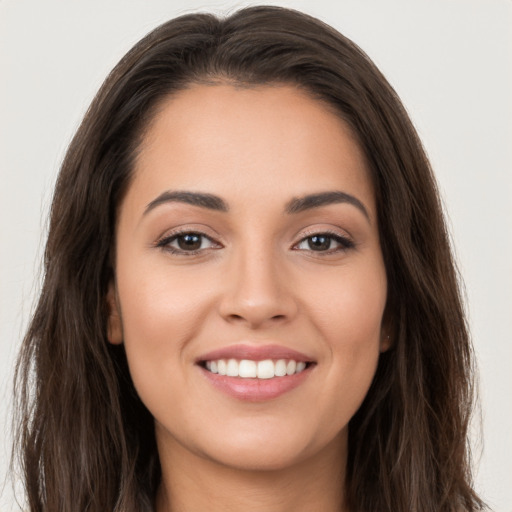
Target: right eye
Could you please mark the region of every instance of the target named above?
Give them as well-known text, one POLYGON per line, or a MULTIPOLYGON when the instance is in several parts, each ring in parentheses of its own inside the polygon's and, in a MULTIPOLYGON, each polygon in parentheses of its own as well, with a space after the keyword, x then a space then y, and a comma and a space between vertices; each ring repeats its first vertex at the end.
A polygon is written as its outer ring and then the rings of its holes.
POLYGON ((180 233, 176 233, 161 240, 157 244, 157 246, 174 254, 186 255, 187 256, 197 254, 202 251, 205 250, 219 247, 219 245, 203 233, 195 232, 182 232, 180 233))

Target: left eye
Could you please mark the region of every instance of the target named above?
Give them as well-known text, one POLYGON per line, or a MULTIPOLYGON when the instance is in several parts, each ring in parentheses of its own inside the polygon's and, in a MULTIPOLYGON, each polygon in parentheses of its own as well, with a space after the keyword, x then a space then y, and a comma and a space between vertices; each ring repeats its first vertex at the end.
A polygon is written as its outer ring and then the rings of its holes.
POLYGON ((305 238, 296 245, 296 248, 300 250, 306 250, 318 252, 324 252, 347 249, 353 247, 353 243, 349 240, 338 235, 326 234, 316 234, 305 238))
POLYGON ((179 233, 166 238, 158 243, 158 246, 166 249, 174 253, 194 253, 204 249, 208 249, 217 246, 210 238, 203 234, 192 232, 187 232, 185 233, 179 233))

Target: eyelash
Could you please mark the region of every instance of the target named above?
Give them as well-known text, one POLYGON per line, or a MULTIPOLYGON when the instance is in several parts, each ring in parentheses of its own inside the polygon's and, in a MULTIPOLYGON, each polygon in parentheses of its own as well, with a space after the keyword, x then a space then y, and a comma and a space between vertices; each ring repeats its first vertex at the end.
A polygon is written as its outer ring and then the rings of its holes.
MULTIPOLYGON (((355 243, 347 237, 343 236, 338 233, 333 232, 329 231, 322 231, 318 232, 310 233, 305 236, 296 244, 293 246, 295 247, 307 241, 316 237, 324 237, 329 239, 334 242, 340 245, 334 249, 329 248, 328 250, 324 251, 316 251, 312 249, 305 249, 312 253, 317 253, 320 255, 328 255, 332 254, 345 252, 355 247, 355 243)), ((298 248, 293 250, 299 250, 298 248)))
POLYGON ((198 236, 201 240, 205 239, 210 241, 214 247, 212 248, 218 248, 222 246, 218 243, 217 243, 210 237, 203 233, 195 231, 181 231, 165 237, 157 242, 156 246, 172 254, 187 256, 194 256, 207 249, 198 249, 190 251, 185 250, 173 247, 170 244, 177 240, 181 237, 190 236, 198 236))
MULTIPOLYGON (((156 247, 175 255, 186 256, 194 256, 206 250, 223 247, 207 235, 203 233, 195 231, 181 231, 165 237, 160 240, 156 243, 156 247), (213 246, 206 249, 198 249, 189 251, 170 246, 170 244, 187 235, 199 237, 202 240, 207 239, 213 246)), ((347 237, 341 236, 340 234, 328 231, 322 231, 309 234, 301 239, 298 243, 294 244, 293 250, 301 250, 294 248, 307 241, 316 237, 325 237, 338 244, 337 248, 324 251, 316 251, 312 249, 305 249, 312 253, 317 253, 321 255, 328 255, 336 253, 344 252, 355 247, 354 242, 347 237)))

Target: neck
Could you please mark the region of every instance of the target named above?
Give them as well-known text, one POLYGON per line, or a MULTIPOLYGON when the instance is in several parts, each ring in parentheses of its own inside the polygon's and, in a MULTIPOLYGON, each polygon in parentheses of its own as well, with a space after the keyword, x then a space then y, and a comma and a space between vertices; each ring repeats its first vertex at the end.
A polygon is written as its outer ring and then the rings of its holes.
POLYGON ((185 512, 201 510, 207 510, 211 512, 235 510, 286 512, 309 512, 313 510, 322 510, 322 512, 346 512, 344 505, 344 487, 346 456, 346 435, 343 440, 337 439, 313 457, 300 461, 289 467, 270 470, 251 470, 229 467, 193 454, 177 443, 159 447, 162 470, 162 479, 157 498, 156 512, 185 512))

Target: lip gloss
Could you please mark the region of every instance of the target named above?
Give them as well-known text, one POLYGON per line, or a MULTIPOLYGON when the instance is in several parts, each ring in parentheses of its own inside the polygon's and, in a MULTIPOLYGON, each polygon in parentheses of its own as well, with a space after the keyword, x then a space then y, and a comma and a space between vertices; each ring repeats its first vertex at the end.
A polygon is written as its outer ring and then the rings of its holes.
POLYGON ((299 373, 287 376, 279 377, 275 377, 268 379, 248 378, 232 377, 213 373, 202 367, 199 367, 205 378, 215 387, 222 392, 237 399, 256 402, 270 400, 278 397, 300 385, 311 373, 312 367, 308 367, 299 373))

